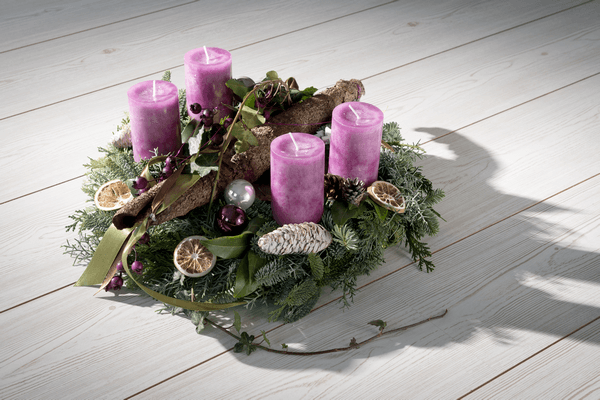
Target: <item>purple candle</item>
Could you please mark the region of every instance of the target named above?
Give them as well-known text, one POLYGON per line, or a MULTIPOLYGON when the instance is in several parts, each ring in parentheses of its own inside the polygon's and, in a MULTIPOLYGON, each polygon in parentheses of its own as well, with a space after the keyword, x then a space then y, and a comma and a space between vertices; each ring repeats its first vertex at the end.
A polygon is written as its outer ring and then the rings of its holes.
POLYGON ((226 50, 214 47, 205 47, 194 49, 187 52, 184 57, 186 92, 187 105, 189 115, 196 120, 200 120, 200 114, 193 114, 190 109, 192 104, 197 103, 201 105, 202 109, 209 109, 218 108, 218 112, 214 119, 214 122, 219 122, 221 118, 232 112, 222 104, 232 104, 232 91, 224 84, 231 78, 232 72, 232 63, 231 54, 226 50))
POLYGON ((160 80, 146 81, 135 84, 127 92, 129 103, 129 111, 134 159, 137 163, 142 159, 148 159, 154 156, 153 150, 158 148, 158 154, 164 154, 177 151, 181 145, 178 93, 177 88, 173 83, 160 80))
POLYGON ((349 102, 338 105, 333 111, 330 143, 329 166, 329 173, 352 179, 359 178, 368 186, 377 180, 380 156, 380 149, 382 137, 383 117, 383 112, 371 104, 360 102, 349 102))
POLYGON ((293 223, 313 222, 317 223, 321 219, 324 207, 325 146, 323 140, 310 134, 300 133, 292 133, 277 137, 270 145, 271 165, 271 190, 273 215, 276 222, 281 225, 293 223))

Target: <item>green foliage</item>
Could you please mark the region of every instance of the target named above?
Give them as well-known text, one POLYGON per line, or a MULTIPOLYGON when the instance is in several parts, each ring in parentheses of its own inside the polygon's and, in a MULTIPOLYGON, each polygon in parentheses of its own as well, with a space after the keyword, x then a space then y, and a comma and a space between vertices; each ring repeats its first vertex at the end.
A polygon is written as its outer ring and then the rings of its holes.
MULTIPOLYGON (((405 214, 389 211, 366 199, 358 208, 339 201, 326 203, 321 223, 333 236, 333 242, 328 248, 316 254, 295 254, 280 256, 263 253, 257 245, 258 238, 279 227, 272 217, 270 203, 257 199, 247 213, 251 223, 244 234, 230 237, 222 236, 215 226, 216 210, 225 203, 220 197, 210 213, 208 205, 193 210, 183 218, 177 218, 149 229, 151 240, 147 245, 136 245, 137 258, 145 265, 144 273, 138 278, 146 286, 162 294, 181 299, 219 304, 243 300, 250 306, 260 301, 275 306, 269 316, 270 320, 296 321, 309 313, 316 303, 324 287, 342 290, 341 302, 346 306, 350 304, 356 291, 358 277, 370 273, 384 262, 384 249, 392 245, 404 244, 418 267, 429 272, 434 268, 429 247, 422 241, 424 237, 436 234, 439 229, 439 215, 433 208, 445 195, 440 189, 435 189, 416 164, 423 153, 413 146, 403 145, 398 124, 388 122, 384 127, 384 139, 394 150, 385 149, 381 151, 379 179, 387 181, 399 188, 406 202, 405 214), (188 278, 179 273, 173 265, 173 251, 179 242, 189 236, 200 234, 206 237, 205 245, 218 257, 216 265, 209 274, 198 278, 188 278)), ((66 228, 78 235, 63 246, 76 263, 88 263, 110 223, 115 211, 100 211, 93 206, 77 211, 70 217, 74 222, 66 228)), ((102 157, 87 164, 89 178, 82 188, 92 202, 97 189, 107 181, 117 179, 128 181, 141 174, 148 162, 134 163, 131 149, 120 149, 110 145, 101 149, 102 157)), ((172 313, 182 312, 189 317, 199 333, 203 328, 206 314, 167 307, 172 313)), ((285 107, 288 97, 300 93, 289 79, 285 83, 290 90, 286 92, 276 85, 270 88, 282 91, 276 95, 281 107, 285 107)), ((236 351, 251 353, 254 349, 252 343, 254 338, 242 332, 243 339, 236 345, 236 351)), ((203 154, 199 165, 207 166, 217 160, 213 154, 203 154)), ((242 126, 238 134, 243 138, 239 141, 252 145, 252 137, 243 137, 246 128, 242 126)), ((149 167, 152 174, 158 173, 163 167, 162 162, 149 167)), ((133 289, 138 286, 125 275, 126 286, 133 289)), ((236 311, 234 325, 239 332, 242 326, 236 311)), ((131 253, 129 263, 136 256, 131 253)), ((263 114, 251 112, 257 117, 263 114)), ((382 329, 382 325, 372 324, 382 329)))
POLYGON ((253 344, 255 337, 252 335, 250 335, 246 332, 242 332, 240 336, 239 342, 234 345, 234 352, 239 353, 245 352, 248 355, 257 350, 257 346, 253 344))

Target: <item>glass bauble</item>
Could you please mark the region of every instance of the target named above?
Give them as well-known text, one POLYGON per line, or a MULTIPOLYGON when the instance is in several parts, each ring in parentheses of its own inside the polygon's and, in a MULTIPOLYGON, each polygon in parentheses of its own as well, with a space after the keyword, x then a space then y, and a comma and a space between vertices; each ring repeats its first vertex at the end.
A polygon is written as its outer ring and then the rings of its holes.
POLYGON ((244 179, 238 179, 233 181, 226 187, 224 195, 227 204, 231 204, 246 210, 254 203, 255 199, 255 190, 252 184, 244 179))

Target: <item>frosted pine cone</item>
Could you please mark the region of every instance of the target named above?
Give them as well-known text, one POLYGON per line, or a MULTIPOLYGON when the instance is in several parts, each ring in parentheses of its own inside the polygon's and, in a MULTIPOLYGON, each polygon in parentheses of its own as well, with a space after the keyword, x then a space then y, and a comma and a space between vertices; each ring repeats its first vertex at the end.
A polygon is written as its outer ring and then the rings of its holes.
POLYGON ((316 253, 328 247, 332 241, 332 235, 324 228, 320 225, 312 222, 307 222, 299 224, 287 224, 269 233, 262 236, 258 241, 259 248, 266 253, 270 254, 281 255, 297 253, 305 254, 316 253))

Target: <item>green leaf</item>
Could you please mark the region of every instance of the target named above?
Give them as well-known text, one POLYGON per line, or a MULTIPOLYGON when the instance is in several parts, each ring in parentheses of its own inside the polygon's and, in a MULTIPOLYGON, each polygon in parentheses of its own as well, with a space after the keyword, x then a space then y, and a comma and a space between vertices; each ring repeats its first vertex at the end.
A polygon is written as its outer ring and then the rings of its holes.
POLYGON ((288 345, 284 343, 281 344, 282 348, 283 349, 287 349, 288 347, 288 345))
POLYGON ((197 121, 192 119, 184 128, 181 134, 181 137, 182 143, 187 143, 190 137, 192 137, 197 127, 197 121))
POLYGON ((251 145, 255 146, 258 145, 258 141, 251 131, 246 129, 241 122, 237 122, 233 127, 231 133, 234 137, 238 139, 234 147, 237 153, 245 152, 249 147, 251 145))
POLYGON ((226 86, 232 90, 234 94, 242 99, 243 99, 250 90, 250 89, 245 86, 244 84, 236 79, 231 79, 226 82, 226 86))
POLYGON ((201 243, 212 253, 218 257, 225 259, 237 258, 241 256, 248 246, 250 238, 253 234, 252 232, 243 232, 242 234, 235 236, 224 236, 211 239, 201 240, 201 243))
POLYGON ((389 210, 375 203, 372 199, 368 198, 366 201, 368 203, 373 207, 381 221, 385 221, 386 218, 389 210))
POLYGON ((274 71, 270 71, 266 73, 267 80, 275 80, 279 79, 278 73, 274 71))
MULTIPOLYGON (((241 110, 241 114, 244 124, 250 129, 264 124, 266 120, 264 116, 260 114, 258 110, 249 107, 244 105, 241 110)), ((254 145, 258 144, 257 140, 254 145)))
POLYGON ((247 255, 242 260, 238 268, 236 275, 236 279, 233 296, 237 298, 240 298, 248 295, 256 290, 259 286, 259 285, 254 278, 255 273, 266 264, 266 260, 261 258, 252 251, 248 251, 247 255))
POLYGON ((308 253, 308 258, 313 277, 317 280, 322 279, 324 272, 324 265, 323 261, 320 256, 315 253, 310 253, 309 255, 308 253))
POLYGON ((266 332, 263 330, 261 330, 261 333, 265 342, 269 345, 270 348, 271 346, 271 344, 266 335, 266 332))
POLYGON ((366 205, 363 201, 359 207, 350 207, 346 204, 342 202, 335 201, 331 208, 333 222, 338 225, 344 225, 349 219, 357 217, 364 213, 367 210, 366 205))
POLYGON ((234 323, 233 325, 237 331, 239 333, 241 329, 241 318, 238 312, 234 310, 234 323))
POLYGON ((384 332, 383 331, 387 325, 387 324, 385 321, 381 320, 375 320, 367 323, 369 324, 378 327, 380 332, 384 332))

